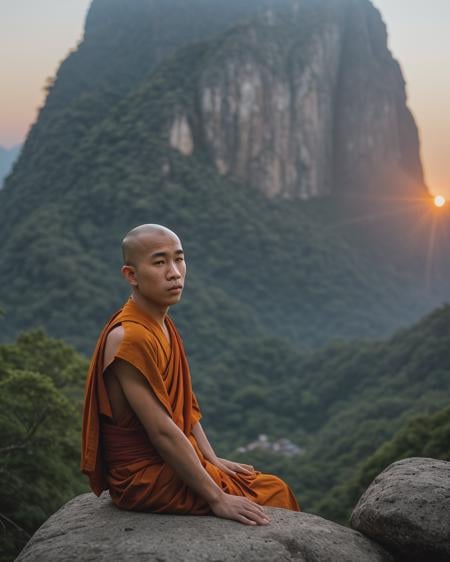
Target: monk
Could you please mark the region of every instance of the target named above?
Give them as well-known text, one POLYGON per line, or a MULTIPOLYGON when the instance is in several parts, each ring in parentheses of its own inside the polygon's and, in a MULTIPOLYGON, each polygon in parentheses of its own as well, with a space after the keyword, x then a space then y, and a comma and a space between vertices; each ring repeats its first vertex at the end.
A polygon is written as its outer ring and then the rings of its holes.
POLYGON ((276 476, 260 472, 249 465, 219 458, 209 442, 200 422, 202 416, 197 399, 192 389, 189 368, 181 338, 167 310, 180 301, 185 282, 186 265, 180 238, 173 232, 162 225, 148 224, 136 227, 127 234, 122 243, 124 265, 121 271, 131 288, 131 295, 126 303, 109 321, 101 332, 91 361, 86 384, 82 434, 81 470, 88 476, 92 491, 97 495, 107 488, 114 504, 120 509, 164 513, 191 514, 213 514, 249 525, 264 525, 270 522, 263 505, 301 511, 289 486, 276 476))

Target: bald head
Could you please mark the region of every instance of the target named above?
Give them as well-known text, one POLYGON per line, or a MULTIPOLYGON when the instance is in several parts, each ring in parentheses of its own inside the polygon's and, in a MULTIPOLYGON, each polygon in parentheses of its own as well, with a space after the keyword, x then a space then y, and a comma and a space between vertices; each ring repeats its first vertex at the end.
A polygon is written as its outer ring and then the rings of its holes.
POLYGON ((136 266, 142 256, 150 251, 153 246, 168 238, 177 240, 179 243, 179 237, 171 230, 164 226, 156 224, 144 224, 134 228, 126 234, 122 242, 122 247, 123 261, 124 265, 129 265, 136 266))

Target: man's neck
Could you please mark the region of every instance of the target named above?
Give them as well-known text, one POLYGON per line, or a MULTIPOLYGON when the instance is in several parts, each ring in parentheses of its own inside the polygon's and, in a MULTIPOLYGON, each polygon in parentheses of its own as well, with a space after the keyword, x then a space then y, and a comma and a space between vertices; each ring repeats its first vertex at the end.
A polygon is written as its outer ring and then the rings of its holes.
POLYGON ((151 303, 140 294, 137 292, 133 291, 131 298, 142 312, 149 316, 154 320, 164 329, 165 327, 164 320, 167 313, 170 307, 158 307, 151 303))

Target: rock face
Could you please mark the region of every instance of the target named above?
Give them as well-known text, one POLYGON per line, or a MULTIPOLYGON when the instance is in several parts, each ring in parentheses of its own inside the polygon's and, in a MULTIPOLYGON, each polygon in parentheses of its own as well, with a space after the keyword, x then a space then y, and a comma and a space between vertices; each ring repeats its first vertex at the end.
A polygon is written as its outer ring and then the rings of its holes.
POLYGON ((273 508, 267 509, 272 520, 269 526, 250 527, 239 523, 210 516, 183 516, 125 512, 114 507, 106 492, 100 499, 91 494, 84 494, 72 500, 57 512, 38 530, 16 560, 20 561, 47 562, 90 560, 135 560, 176 562, 219 561, 272 562, 276 560, 308 562, 393 562, 393 558, 380 546, 358 532, 336 524, 314 515, 273 508))
POLYGON ((352 527, 383 544, 399 555, 399 559, 410 562, 450 561, 450 462, 426 458, 409 458, 392 464, 378 475, 360 499, 352 514, 351 522, 352 527))
POLYGON ((274 39, 266 42, 264 28, 252 27, 248 35, 231 37, 229 41, 236 44, 223 66, 210 68, 205 71, 200 87, 203 134, 220 174, 229 174, 261 189, 269 196, 280 195, 305 198, 330 192, 332 184, 333 109, 341 42, 341 35, 335 22, 331 22, 322 32, 312 37, 308 52, 308 62, 304 64, 305 52, 295 50, 289 43, 281 45, 274 39))
POLYGON ((202 140, 218 171, 259 188, 268 196, 307 199, 334 192, 363 194, 369 192, 416 187, 425 193, 416 125, 407 107, 404 82, 399 66, 388 51, 386 30, 379 13, 369 2, 357 0, 329 0, 299 1, 293 0, 288 8, 263 12, 255 20, 228 33, 213 52, 199 80, 196 121, 201 123, 196 137, 202 140))
POLYGON ((192 134, 186 116, 177 116, 173 123, 170 133, 170 143, 171 147, 176 149, 180 151, 183 155, 187 156, 192 154, 193 150, 193 143, 192 134))

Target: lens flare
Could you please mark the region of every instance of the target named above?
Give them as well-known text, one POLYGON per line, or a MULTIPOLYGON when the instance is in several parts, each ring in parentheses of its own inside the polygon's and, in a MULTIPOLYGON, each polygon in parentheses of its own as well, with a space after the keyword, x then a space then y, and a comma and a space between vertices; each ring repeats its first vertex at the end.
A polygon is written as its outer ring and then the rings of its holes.
POLYGON ((442 207, 446 202, 446 198, 440 195, 436 195, 438 196, 435 196, 434 201, 435 206, 440 207, 442 207))

